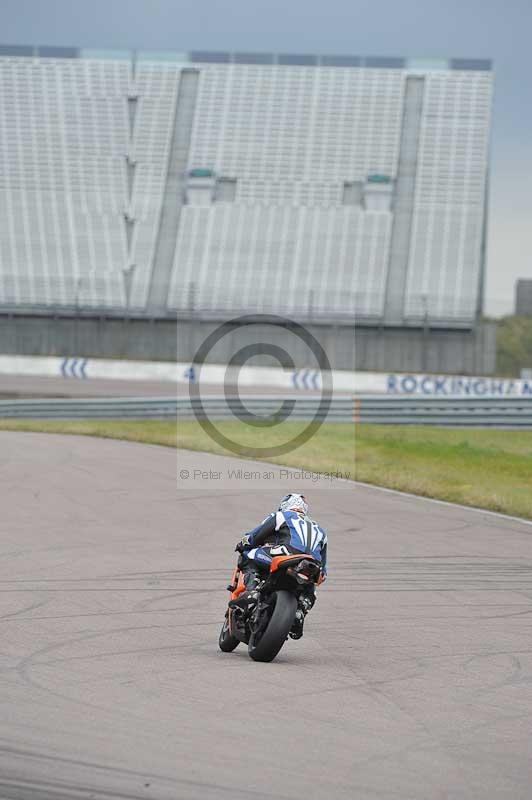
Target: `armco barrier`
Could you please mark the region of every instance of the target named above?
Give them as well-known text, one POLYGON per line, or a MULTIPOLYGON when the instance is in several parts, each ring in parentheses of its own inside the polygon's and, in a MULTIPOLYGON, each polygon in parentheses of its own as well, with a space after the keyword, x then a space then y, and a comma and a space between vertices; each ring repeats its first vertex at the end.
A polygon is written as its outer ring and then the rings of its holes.
MULTIPOLYGON (((386 396, 334 397, 328 407, 320 408, 320 398, 306 396, 245 396, 242 401, 249 415, 271 417, 281 412, 283 402, 290 402, 292 410, 289 418, 301 420, 322 419, 332 422, 357 422, 366 423, 459 426, 532 428, 532 398, 492 398, 481 400, 477 398, 430 398, 386 396)), ((206 396, 200 401, 189 398, 164 397, 150 398, 33 399, 0 401, 0 418, 80 419, 111 418, 174 418, 185 419, 204 414, 212 420, 232 419, 241 405, 222 396, 206 396)))
POLYGON ((431 398, 395 396, 372 396, 355 399, 355 419, 362 423, 399 424, 480 427, 514 427, 532 428, 532 397, 521 398, 509 397, 480 399, 476 398, 431 398))

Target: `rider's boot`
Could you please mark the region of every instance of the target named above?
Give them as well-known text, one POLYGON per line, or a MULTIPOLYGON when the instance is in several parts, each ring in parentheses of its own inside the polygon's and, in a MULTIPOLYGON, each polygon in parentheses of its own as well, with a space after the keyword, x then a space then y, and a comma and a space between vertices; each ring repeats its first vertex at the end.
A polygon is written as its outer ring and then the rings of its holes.
POLYGON ((293 624, 289 632, 290 637, 293 639, 300 639, 303 635, 303 630, 305 615, 302 609, 298 608, 296 612, 295 619, 293 624))
POLYGON ((248 564, 244 577, 245 589, 238 597, 233 600, 229 601, 229 607, 236 608, 240 608, 246 611, 256 604, 258 597, 257 588, 260 582, 260 577, 256 569, 248 563, 248 564))
POLYGON ((247 611, 252 605, 256 604, 258 597, 258 592, 254 589, 246 589, 236 598, 229 601, 229 607, 236 608, 240 608, 243 610, 247 611))
POLYGON ((314 604, 314 598, 304 597, 300 598, 298 607, 296 613, 294 622, 289 632, 290 637, 293 639, 300 639, 303 635, 303 628, 306 615, 314 604))

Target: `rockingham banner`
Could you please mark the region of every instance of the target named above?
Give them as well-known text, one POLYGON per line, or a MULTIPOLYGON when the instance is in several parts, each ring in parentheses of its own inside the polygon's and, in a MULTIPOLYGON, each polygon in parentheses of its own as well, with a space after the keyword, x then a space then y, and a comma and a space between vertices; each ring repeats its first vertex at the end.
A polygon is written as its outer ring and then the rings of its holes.
POLYGON ((532 396, 532 380, 509 379, 439 375, 399 374, 387 374, 386 379, 385 394, 416 395, 443 397, 481 397, 532 396))
MULTIPOLYGON (((200 383, 223 386, 224 381, 248 387, 272 387, 291 392, 320 392, 322 387, 322 376, 317 368, 290 370, 281 368, 244 366, 229 368, 225 365, 204 365, 199 368, 195 364, 183 363, 132 361, 82 358, 74 356, 56 357, 0 356, 0 375, 60 378, 64 380, 118 380, 158 382, 173 384, 200 383)), ((532 380, 485 377, 425 374, 377 373, 332 370, 332 380, 334 391, 357 394, 379 394, 434 397, 532 397, 532 380)))

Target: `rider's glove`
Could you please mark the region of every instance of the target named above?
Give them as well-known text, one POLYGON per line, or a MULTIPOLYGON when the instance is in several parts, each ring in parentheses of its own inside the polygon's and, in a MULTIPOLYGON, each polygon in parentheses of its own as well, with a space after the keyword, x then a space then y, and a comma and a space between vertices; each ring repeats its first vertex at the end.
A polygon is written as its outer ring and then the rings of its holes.
POLYGON ((245 549, 249 547, 250 543, 250 536, 246 534, 242 538, 237 544, 234 550, 240 553, 243 553, 245 549))

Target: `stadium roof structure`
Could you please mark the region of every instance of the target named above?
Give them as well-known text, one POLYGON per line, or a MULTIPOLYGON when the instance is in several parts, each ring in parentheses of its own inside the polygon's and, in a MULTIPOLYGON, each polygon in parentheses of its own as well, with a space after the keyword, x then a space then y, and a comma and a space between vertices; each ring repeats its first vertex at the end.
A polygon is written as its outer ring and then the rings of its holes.
POLYGON ((193 50, 188 52, 162 50, 112 49, 98 49, 36 45, 0 45, 0 56, 65 59, 79 58, 92 59, 102 58, 109 59, 144 60, 168 61, 182 63, 270 65, 373 68, 378 69, 488 71, 492 69, 492 61, 487 59, 450 58, 444 59, 424 59, 401 57, 295 54, 262 52, 262 53, 193 50))

